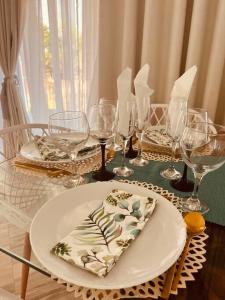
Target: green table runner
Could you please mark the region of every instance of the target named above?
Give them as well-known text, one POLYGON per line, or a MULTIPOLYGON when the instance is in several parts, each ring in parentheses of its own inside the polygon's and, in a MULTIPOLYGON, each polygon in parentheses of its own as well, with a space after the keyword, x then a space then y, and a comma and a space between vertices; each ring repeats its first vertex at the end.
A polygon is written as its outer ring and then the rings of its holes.
MULTIPOLYGON (((204 177, 200 186, 199 193, 199 198, 205 201, 211 210, 205 215, 206 220, 220 225, 225 225, 225 165, 219 169, 208 174, 204 177)), ((148 165, 143 167, 137 167, 130 165, 127 158, 126 162, 128 166, 134 169, 134 174, 126 179, 131 180, 136 180, 142 182, 152 183, 153 184, 161 187, 173 193, 178 196, 186 196, 191 193, 186 193, 180 192, 171 187, 168 181, 160 176, 160 170, 166 168, 169 164, 168 162, 150 161, 148 165)), ((122 157, 120 152, 115 157, 107 166, 108 169, 111 170, 115 167, 121 165, 121 161, 122 157)), ((175 164, 177 169, 181 171, 183 170, 184 162, 179 162, 175 164)), ((193 176, 191 170, 188 170, 188 177, 193 180, 193 176)), ((126 178, 116 176, 115 179, 117 180, 126 178)))

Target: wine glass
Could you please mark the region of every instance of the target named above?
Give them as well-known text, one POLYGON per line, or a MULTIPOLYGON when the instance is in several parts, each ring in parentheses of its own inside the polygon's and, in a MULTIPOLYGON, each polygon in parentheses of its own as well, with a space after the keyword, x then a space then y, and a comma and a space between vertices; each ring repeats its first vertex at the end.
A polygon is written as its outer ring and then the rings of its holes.
POLYGON ((199 200, 198 195, 199 186, 203 177, 208 173, 217 169, 223 165, 225 161, 225 127, 223 126, 205 122, 193 123, 188 125, 185 129, 182 137, 180 142, 182 153, 182 157, 185 162, 192 170, 194 174, 195 180, 195 184, 193 192, 191 197, 187 199, 183 199, 181 206, 184 211, 198 211, 202 213, 206 213, 209 209, 206 204, 199 200))
MULTIPOLYGON (((113 141, 110 144, 106 145, 106 147, 109 151, 116 152, 121 151, 122 149, 122 147, 118 144, 116 142, 116 133, 111 140, 113 141)), ((103 98, 102 97, 99 101, 99 104, 110 104, 114 105, 115 101, 114 100, 110 100, 103 98)), ((117 108, 118 110, 117 106, 115 106, 116 108, 116 115, 117 113, 117 108)))
POLYGON ((106 142, 114 136, 115 132, 114 133, 115 127, 115 120, 116 110, 114 105, 106 103, 98 104, 91 107, 89 116, 90 132, 91 136, 99 141, 100 143, 102 155, 102 165, 100 170, 94 173, 92 177, 96 180, 101 181, 107 181, 112 179, 115 175, 111 171, 106 170, 105 163, 105 152, 106 142))
MULTIPOLYGON (((177 190, 185 192, 192 192, 194 187, 194 182, 190 180, 188 180, 187 175, 187 164, 184 164, 184 167, 182 176, 180 179, 172 180, 170 182, 171 186, 177 190)), ((207 122, 208 120, 208 114, 206 110, 202 108, 196 108, 192 109, 188 109, 187 120, 187 125, 198 122, 207 122)))
POLYGON ((169 167, 161 171, 160 174, 163 178, 171 180, 181 178, 181 173, 175 169, 174 163, 176 150, 178 144, 182 135, 184 129, 186 125, 187 115, 187 103, 186 98, 180 97, 175 97, 170 102, 168 106, 167 116, 166 123, 166 130, 167 134, 170 138, 172 143, 172 154, 170 163, 169 167))
POLYGON ((150 162, 142 157, 142 143, 145 132, 149 124, 150 112, 150 98, 148 97, 144 97, 142 103, 143 108, 138 106, 140 105, 137 102, 135 108, 136 115, 135 128, 138 139, 138 154, 136 158, 129 160, 130 164, 137 166, 144 166, 146 165, 150 162))
POLYGON ((125 165, 125 161, 127 144, 134 132, 135 126, 135 109, 134 111, 135 106, 135 102, 127 100, 122 104, 121 105, 120 110, 118 110, 117 119, 117 131, 118 133, 121 137, 123 141, 123 152, 122 165, 123 166, 114 168, 113 171, 116 175, 120 176, 127 177, 133 174, 134 173, 133 169, 129 168, 125 165))
MULTIPOLYGON (((56 146, 58 148, 64 152, 68 154, 71 160, 74 164, 74 167, 76 161, 78 152, 83 148, 89 136, 89 125, 86 116, 83 112, 79 111, 65 111, 63 112, 55 113, 49 116, 49 127, 48 125, 51 140, 56 146)), ((82 176, 77 174, 73 174, 64 184, 66 188, 71 188, 77 185, 85 182, 85 180, 82 176)))

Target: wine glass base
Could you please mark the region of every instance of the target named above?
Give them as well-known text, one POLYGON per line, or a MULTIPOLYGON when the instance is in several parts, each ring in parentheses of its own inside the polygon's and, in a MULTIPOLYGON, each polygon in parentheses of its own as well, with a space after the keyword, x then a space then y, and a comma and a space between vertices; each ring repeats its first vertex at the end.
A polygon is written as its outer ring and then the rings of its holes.
POLYGON ((204 214, 208 212, 209 210, 209 208, 206 203, 202 202, 202 201, 198 204, 194 203, 192 198, 184 199, 186 198, 182 199, 181 200, 181 206, 180 206, 182 211, 185 212, 198 212, 202 214, 204 214))
POLYGON ((113 169, 113 172, 118 176, 128 177, 132 175, 134 172, 135 171, 127 167, 117 167, 113 169))
POLYGON ((130 151, 130 149, 126 152, 125 157, 127 158, 131 158, 132 159, 137 157, 138 153, 138 151, 131 149, 130 151))
POLYGON ((137 157, 129 161, 129 163, 135 166, 145 166, 149 164, 149 161, 144 159, 141 157, 137 157))
POLYGON ((170 181, 170 185, 175 189, 183 192, 192 192, 194 188, 194 182, 193 182, 189 180, 182 180, 182 177, 181 179, 173 180, 170 181))
POLYGON ((79 185, 88 183, 88 179, 83 177, 83 176, 78 175, 74 175, 68 178, 66 178, 66 180, 63 185, 65 186, 63 187, 69 188, 67 189, 73 188, 79 185))
POLYGON ((169 180, 173 180, 180 179, 182 176, 180 172, 179 172, 174 168, 169 168, 162 170, 160 173, 160 175, 164 178, 169 180))
POLYGON ((93 176, 91 177, 97 181, 108 181, 114 178, 115 176, 116 175, 112 172, 105 170, 103 171, 101 170, 96 172, 92 175, 93 176))

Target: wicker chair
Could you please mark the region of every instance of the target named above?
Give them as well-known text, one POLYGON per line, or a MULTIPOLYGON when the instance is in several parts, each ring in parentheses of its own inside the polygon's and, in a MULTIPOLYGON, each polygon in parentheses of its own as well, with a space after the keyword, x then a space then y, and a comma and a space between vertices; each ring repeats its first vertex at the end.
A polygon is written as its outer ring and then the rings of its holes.
MULTIPOLYGON (((30 260, 31 253, 31 249, 29 237, 29 227, 32 220, 33 215, 28 213, 28 209, 33 203, 30 198, 23 199, 19 194, 13 195, 13 188, 7 181, 7 174, 1 180, 2 187, 0 195, 0 214, 1 214, 12 223, 17 226, 26 231, 24 242, 24 248, 23 255, 25 259, 30 260), (4 192, 7 188, 7 193, 4 192)), ((4 161, 14 157, 19 153, 21 147, 24 143, 32 140, 35 135, 44 136, 48 134, 47 132, 48 124, 26 124, 24 125, 20 125, 0 130, 0 151, 1 161, 4 161)), ((29 267, 23 263, 22 267, 21 284, 21 298, 25 299, 28 278, 29 272, 29 267)), ((36 201, 38 200, 36 197, 36 201)))
POLYGON ((30 123, 32 124, 27 124, 19 125, 0 130, 0 155, 4 158, 8 159, 14 157, 18 153, 19 153, 21 147, 24 143, 26 140, 26 142, 30 141, 35 137, 33 136, 39 134, 37 135, 43 136, 48 134, 47 131, 48 125, 46 124, 42 124, 30 123))
POLYGON ((166 104, 151 104, 151 111, 150 120, 150 124, 155 126, 160 125, 164 123, 165 125, 165 121, 167 113, 167 109, 168 105, 166 104))

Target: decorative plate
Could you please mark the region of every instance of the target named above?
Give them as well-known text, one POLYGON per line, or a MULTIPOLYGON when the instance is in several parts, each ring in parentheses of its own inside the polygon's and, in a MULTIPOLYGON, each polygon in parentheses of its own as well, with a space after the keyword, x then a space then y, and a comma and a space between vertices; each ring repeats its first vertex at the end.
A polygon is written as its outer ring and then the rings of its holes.
MULTIPOLYGON (((33 141, 23 145, 20 151, 20 155, 25 158, 34 162, 39 163, 46 164, 67 163, 71 161, 70 159, 66 158, 61 158, 57 160, 45 160, 43 159, 39 149, 36 142, 33 141)), ((100 152, 100 147, 98 147, 98 143, 94 139, 90 137, 85 146, 81 151, 82 152, 78 153, 77 160, 78 161, 90 158, 100 152), (90 151, 85 152, 85 148, 90 151)))
POLYGON ((98 289, 111 289, 126 288, 146 282, 158 276, 168 269, 179 257, 183 249, 186 239, 186 228, 182 216, 175 206, 162 196, 146 188, 114 181, 112 182, 98 182, 80 186, 74 189, 68 190, 48 201, 38 212, 34 218, 31 227, 30 235, 32 248, 36 256, 42 265, 54 275, 68 282, 81 286, 98 289), (92 211, 98 207, 110 192, 115 189, 120 189, 137 195, 150 197, 157 200, 157 205, 153 214, 142 232, 122 256, 110 273, 105 278, 101 278, 66 262, 49 252, 56 244, 60 240, 73 230, 87 215, 87 213, 92 211))

